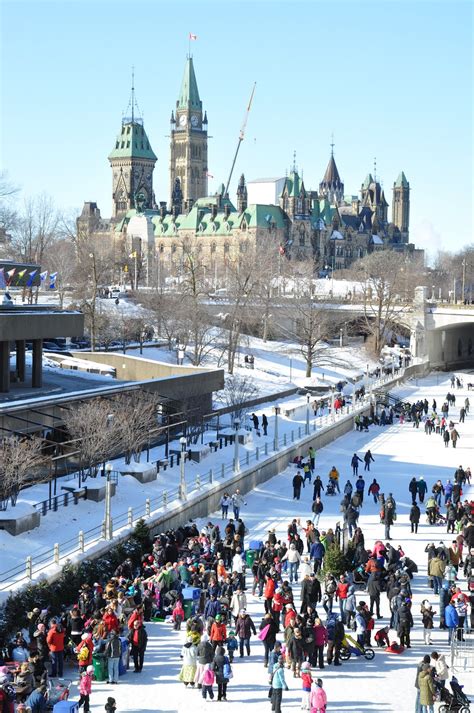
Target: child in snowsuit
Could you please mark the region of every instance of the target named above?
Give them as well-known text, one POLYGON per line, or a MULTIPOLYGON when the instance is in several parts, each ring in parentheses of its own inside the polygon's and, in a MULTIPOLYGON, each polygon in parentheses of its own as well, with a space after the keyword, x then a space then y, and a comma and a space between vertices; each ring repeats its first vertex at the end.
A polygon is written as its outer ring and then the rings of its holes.
POLYGON ((212 664, 206 664, 205 669, 203 676, 202 683, 202 696, 205 700, 207 697, 208 693, 210 698, 212 701, 214 698, 213 685, 215 681, 215 675, 212 669, 212 664))
POLYGON ((184 620, 185 615, 182 603, 180 600, 178 600, 172 612, 172 619, 174 623, 173 629, 177 631, 181 630, 181 625, 184 620))
POLYGON ((88 665, 86 671, 82 675, 80 681, 79 689, 80 695, 78 706, 84 705, 84 713, 88 713, 90 710, 90 698, 92 683, 92 679, 94 670, 92 665, 88 665))
POLYGON ((314 683, 311 689, 310 698, 311 713, 326 713, 327 696, 322 686, 323 686, 322 680, 318 678, 315 685, 314 683))
POLYGON ((234 654, 238 647, 238 643, 235 637, 235 632, 231 629, 228 634, 227 645, 227 650, 229 658, 230 663, 232 663, 234 658, 234 654))
POLYGON ((107 700, 107 704, 106 702, 105 709, 106 713, 115 713, 116 711, 116 702, 114 698, 112 697, 108 697, 107 700))
POLYGON ((387 626, 378 630, 375 635, 375 640, 378 647, 383 648, 390 646, 390 642, 388 634, 391 627, 387 626))
POLYGON ((302 686, 303 694, 302 692, 301 710, 310 711, 310 696, 312 681, 311 672, 311 668, 309 662, 304 662, 301 666, 301 672, 302 686))

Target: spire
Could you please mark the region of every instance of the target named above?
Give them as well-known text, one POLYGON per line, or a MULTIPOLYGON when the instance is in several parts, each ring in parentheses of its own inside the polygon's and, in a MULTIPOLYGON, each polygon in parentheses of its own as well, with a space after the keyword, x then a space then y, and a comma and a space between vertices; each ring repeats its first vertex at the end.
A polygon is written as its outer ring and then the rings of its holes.
POLYGON ((395 187, 398 187, 409 188, 409 183, 403 171, 401 171, 395 183, 395 187))
POLYGON ((344 185, 340 177, 334 158, 334 143, 332 138, 331 149, 331 155, 324 175, 319 187, 320 195, 328 197, 331 202, 335 201, 336 203, 342 200, 344 192, 344 185))
POLYGON ((293 155, 293 163, 292 172, 295 173, 297 172, 296 163, 296 150, 294 150, 293 155))
POLYGON ((331 157, 333 157, 334 153, 334 135, 332 132, 331 137, 331 145, 330 143, 331 149, 331 157))
POLYGON ((134 112, 135 98, 134 77, 134 66, 132 66, 132 77, 131 98, 131 113, 132 125, 134 122, 134 112))
POLYGON ((200 99, 195 75, 192 57, 188 56, 186 62, 179 98, 177 104, 177 109, 187 109, 201 111, 202 109, 202 103, 200 99))

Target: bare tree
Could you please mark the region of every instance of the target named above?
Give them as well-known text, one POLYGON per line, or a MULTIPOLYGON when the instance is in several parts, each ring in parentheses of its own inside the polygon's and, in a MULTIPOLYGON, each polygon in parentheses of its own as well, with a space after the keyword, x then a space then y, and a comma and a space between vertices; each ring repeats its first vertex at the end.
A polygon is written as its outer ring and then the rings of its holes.
POLYGON ((126 463, 129 464, 133 458, 135 462, 139 462, 141 453, 145 445, 149 443, 150 435, 157 427, 158 400, 156 396, 144 391, 139 391, 124 394, 114 399, 112 405, 115 417, 119 424, 120 432, 120 441, 121 447, 125 452, 126 463))
POLYGON ((78 449, 80 453, 80 480, 84 480, 88 477, 96 477, 101 463, 117 452, 122 434, 120 419, 121 414, 115 412, 113 402, 105 399, 95 399, 72 407, 69 411, 65 413, 64 422, 69 433, 73 439, 77 439, 78 449))
POLYGON ((258 397, 259 390, 250 376, 231 375, 226 378, 224 390, 224 399, 227 407, 232 408, 232 413, 235 418, 242 418, 245 408, 244 404, 258 397))
POLYGON ((240 260, 229 261, 227 265, 228 302, 226 306, 226 314, 223 321, 223 326, 227 331, 227 364, 229 374, 233 374, 235 366, 235 359, 239 347, 243 324, 247 316, 249 304, 254 296, 254 291, 257 281, 256 258, 254 253, 250 251, 241 255, 240 260))
POLYGON ((42 453, 42 441, 39 437, 23 438, 11 436, 2 440, 0 446, 0 510, 6 510, 9 500, 15 507, 20 490, 26 485, 44 480, 44 468, 50 459, 42 453))
POLYGON ((356 263, 354 270, 354 275, 360 282, 363 295, 363 316, 366 329, 371 338, 374 354, 378 357, 383 347, 387 343, 390 333, 403 319, 403 314, 409 309, 405 296, 409 289, 413 287, 413 279, 410 274, 410 260, 403 260, 399 254, 389 250, 385 250, 372 253, 356 263))
POLYGON ((72 291, 77 269, 77 254, 75 246, 69 238, 62 237, 53 244, 46 247, 44 255, 43 267, 51 272, 57 272, 57 277, 55 283, 58 296, 60 309, 63 309, 65 300, 66 292, 72 291))
POLYGON ((283 318, 280 326, 286 337, 297 343, 306 365, 306 378, 311 377, 312 367, 316 363, 319 352, 317 344, 332 335, 335 327, 341 322, 336 311, 331 310, 324 294, 318 294, 315 289, 313 269, 313 264, 294 263, 288 270, 288 279, 292 288, 292 296, 284 298, 282 310, 283 318))

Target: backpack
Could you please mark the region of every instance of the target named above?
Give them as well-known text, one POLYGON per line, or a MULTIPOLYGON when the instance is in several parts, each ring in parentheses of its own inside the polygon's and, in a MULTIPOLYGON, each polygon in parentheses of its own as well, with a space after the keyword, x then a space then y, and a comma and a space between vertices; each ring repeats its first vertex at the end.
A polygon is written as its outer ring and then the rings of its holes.
POLYGON ((226 658, 223 665, 223 677, 229 680, 233 678, 233 672, 229 661, 226 656, 226 658))
POLYGON ((78 661, 81 663, 86 662, 89 657, 89 650, 87 646, 83 646, 78 653, 78 661))

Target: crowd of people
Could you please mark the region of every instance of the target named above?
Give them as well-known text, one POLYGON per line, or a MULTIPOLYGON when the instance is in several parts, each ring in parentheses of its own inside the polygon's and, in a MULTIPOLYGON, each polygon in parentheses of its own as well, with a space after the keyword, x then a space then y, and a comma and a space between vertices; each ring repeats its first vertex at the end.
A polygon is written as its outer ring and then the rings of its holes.
MULTIPOLYGON (((226 702, 231 693, 235 666, 243 666, 246 658, 261 652, 271 710, 280 713, 291 676, 301 689, 301 708, 315 713, 325 713, 328 702, 321 672, 328 666, 341 666, 351 656, 372 656, 372 646, 397 655, 412 647, 411 632, 417 624, 423 631, 424 645, 432 647, 433 628, 447 629, 449 640, 463 641, 466 631, 474 629, 474 503, 463 497, 463 488, 470 483, 470 468, 459 466, 450 480, 435 482, 430 491, 423 477, 413 478, 408 487, 412 502, 409 518, 413 535, 417 535, 423 506, 429 527, 444 524, 452 542, 430 543, 426 549, 428 563, 426 592, 440 598, 437 612, 426 596, 419 611, 414 611, 412 585, 419 564, 390 536, 397 517, 397 504, 392 492, 384 494, 378 481, 367 474, 378 465, 369 449, 361 457, 355 452, 348 465, 349 475, 341 493, 339 468, 331 467, 326 485, 316 471, 316 451, 312 448, 294 463, 293 500, 299 500, 307 487, 307 517, 293 518, 283 534, 270 529, 264 542, 251 540, 241 513, 247 502, 238 489, 224 494, 220 502, 221 519, 199 527, 192 522, 158 535, 137 564, 127 558, 107 581, 84 582, 75 600, 61 611, 35 608, 28 614, 28 626, 14 637, 0 663, 0 712, 47 710, 49 679, 64 676, 65 666, 77 670, 81 706, 87 713, 93 693, 93 655, 105 657, 109 686, 117 686, 123 649, 130 650, 135 674, 142 673, 148 640, 146 624, 153 618, 164 619, 184 635, 178 679, 185 688, 197 690, 202 698, 226 702), (362 511, 376 504, 386 536, 370 545, 359 522, 362 511), (326 498, 341 494, 342 527, 318 527, 326 498), (249 603, 260 609, 258 619, 249 613, 249 603), (183 594, 190 590, 198 594, 190 603, 183 594), (363 463, 365 477, 358 472, 363 463), (254 648, 255 638, 263 644, 254 648)), ((432 650, 417 667, 415 712, 430 713, 446 687, 449 671, 443 654, 432 650)), ((425 400, 402 408, 400 422, 432 419, 425 400)), ((111 695, 104 709, 110 712, 120 709, 111 695)))

